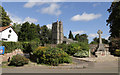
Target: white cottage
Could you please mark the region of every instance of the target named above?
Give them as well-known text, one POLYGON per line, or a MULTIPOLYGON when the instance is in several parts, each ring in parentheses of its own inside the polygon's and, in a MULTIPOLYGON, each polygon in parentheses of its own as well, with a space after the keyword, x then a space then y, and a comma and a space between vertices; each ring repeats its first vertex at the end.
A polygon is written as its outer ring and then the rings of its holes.
POLYGON ((0 41, 8 41, 17 42, 18 41, 18 37, 14 30, 12 28, 10 24, 9 26, 1 27, 0 28, 0 41))

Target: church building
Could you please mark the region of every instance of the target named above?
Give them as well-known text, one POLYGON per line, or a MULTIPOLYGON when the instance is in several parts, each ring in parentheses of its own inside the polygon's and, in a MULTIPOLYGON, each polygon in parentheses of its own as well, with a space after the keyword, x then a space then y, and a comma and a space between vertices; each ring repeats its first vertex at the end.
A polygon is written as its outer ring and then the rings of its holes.
POLYGON ((55 44, 60 44, 64 43, 69 44, 74 42, 78 42, 71 39, 64 38, 63 29, 63 22, 62 21, 58 21, 58 20, 57 18, 57 22, 52 23, 52 43, 55 44))

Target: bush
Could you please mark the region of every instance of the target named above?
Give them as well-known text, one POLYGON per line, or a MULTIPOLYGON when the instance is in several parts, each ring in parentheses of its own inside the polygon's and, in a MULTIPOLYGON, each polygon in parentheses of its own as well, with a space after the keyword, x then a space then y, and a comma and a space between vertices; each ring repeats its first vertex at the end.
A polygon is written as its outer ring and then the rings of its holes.
POLYGON ((71 43, 73 44, 69 44, 67 49, 67 53, 70 55, 73 55, 80 50, 81 50, 81 47, 76 43, 71 43))
POLYGON ((52 48, 42 47, 38 47, 33 53, 37 58, 37 63, 41 63, 51 65, 56 66, 61 63, 70 63, 71 61, 71 59, 68 54, 59 48, 52 48))
POLYGON ((79 42, 77 44, 82 48, 80 49, 85 50, 89 51, 89 44, 87 43, 79 42))
POLYGON ((79 51, 72 56, 83 58, 81 57, 88 57, 89 56, 89 52, 84 50, 80 50, 82 51, 79 51))
POLYGON ((39 42, 24 42, 22 43, 23 47, 23 51, 26 53, 34 52, 32 51, 34 50, 39 46, 39 42))
POLYGON ((5 46, 5 53, 9 53, 16 49, 21 49, 22 50, 23 49, 22 42, 3 42, 2 45, 5 46))
POLYGON ((115 57, 116 56, 120 56, 120 49, 116 49, 114 52, 115 57))
POLYGON ((68 45, 66 44, 58 44, 57 47, 61 49, 66 52, 67 52, 68 45))
POLYGON ((26 64, 28 64, 29 60, 23 56, 19 55, 14 55, 16 56, 13 56, 11 60, 9 65, 12 66, 22 66, 26 64))

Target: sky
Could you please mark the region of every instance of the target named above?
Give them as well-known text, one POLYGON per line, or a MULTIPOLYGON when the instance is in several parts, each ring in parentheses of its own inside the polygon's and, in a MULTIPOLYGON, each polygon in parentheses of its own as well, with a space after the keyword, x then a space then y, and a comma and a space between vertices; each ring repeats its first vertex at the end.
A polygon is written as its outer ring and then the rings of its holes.
POLYGON ((109 27, 105 25, 107 24, 106 21, 107 20, 109 16, 109 12, 106 10, 111 6, 111 2, 48 2, 50 3, 46 2, 2 2, 2 5, 7 13, 10 17, 10 18, 13 22, 14 23, 23 23, 27 21, 29 21, 31 23, 39 24, 40 26, 47 25, 51 30, 52 24, 52 23, 57 21, 57 18, 63 22, 63 27, 64 35, 68 37, 70 29, 72 31, 74 36, 77 34, 84 34, 84 33, 88 35, 89 42, 90 42, 94 39, 92 38, 98 37, 97 32, 99 29, 103 31, 102 38, 106 38, 106 40, 109 36, 109 27))

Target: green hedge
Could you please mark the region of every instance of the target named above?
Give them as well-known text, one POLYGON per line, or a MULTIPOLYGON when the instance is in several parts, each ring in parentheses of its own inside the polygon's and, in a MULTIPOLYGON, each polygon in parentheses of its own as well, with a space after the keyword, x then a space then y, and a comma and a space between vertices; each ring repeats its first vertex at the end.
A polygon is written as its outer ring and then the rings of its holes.
POLYGON ((5 46, 5 53, 9 53, 15 50, 16 49, 20 49, 24 51, 25 53, 29 53, 36 49, 40 44, 37 42, 4 42, 3 41, 2 46, 5 46))
POLYGON ((2 46, 5 46, 5 53, 9 53, 16 49, 20 49, 23 50, 22 42, 2 42, 2 46))
POLYGON ((29 60, 23 56, 19 55, 14 55, 16 56, 13 56, 11 61, 10 62, 9 66, 22 66, 26 64, 28 64, 29 60))
POLYGON ((71 59, 68 54, 59 48, 52 48, 42 47, 38 47, 33 53, 37 58, 37 62, 38 64, 41 63, 50 65, 57 66, 58 64, 65 63, 70 63, 71 61, 71 59))

